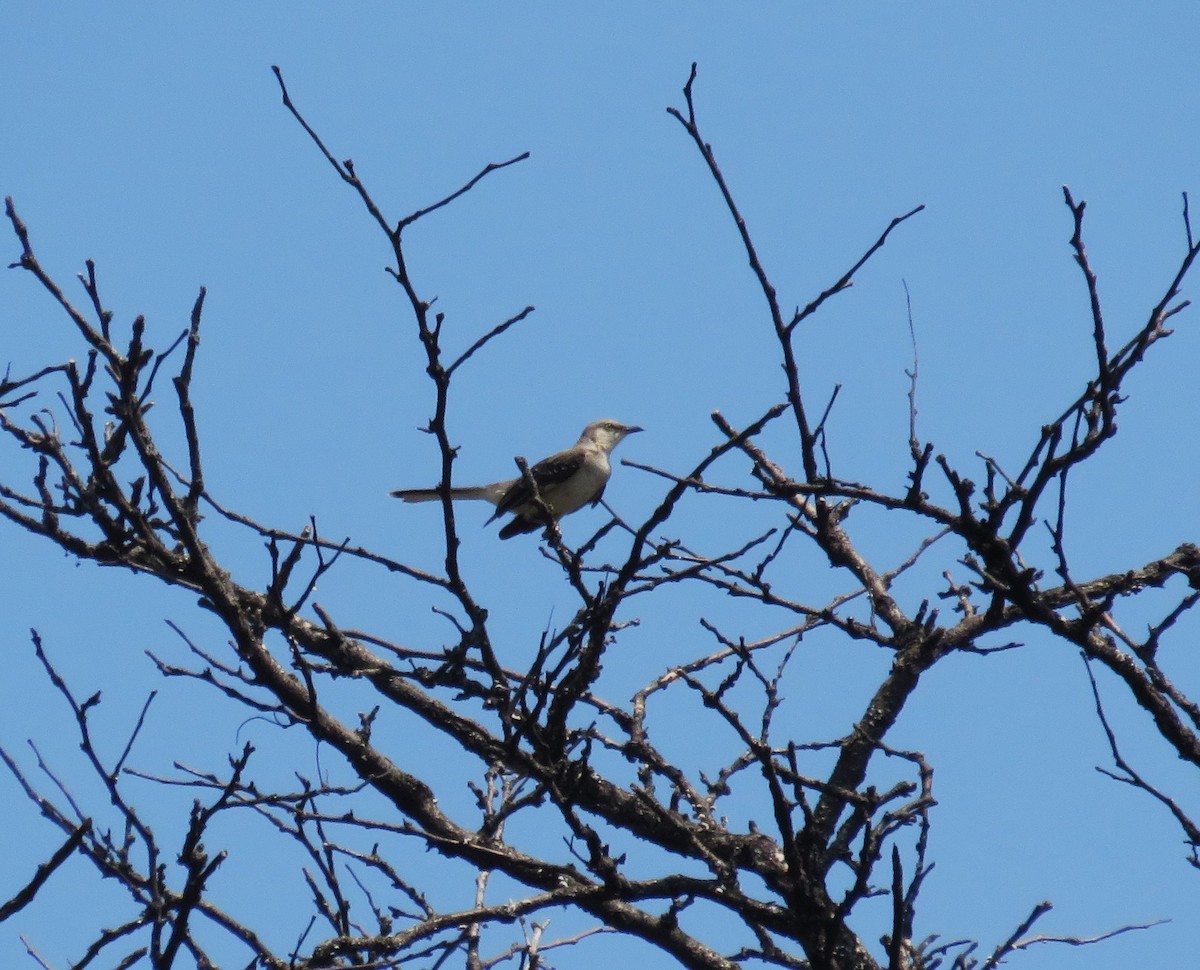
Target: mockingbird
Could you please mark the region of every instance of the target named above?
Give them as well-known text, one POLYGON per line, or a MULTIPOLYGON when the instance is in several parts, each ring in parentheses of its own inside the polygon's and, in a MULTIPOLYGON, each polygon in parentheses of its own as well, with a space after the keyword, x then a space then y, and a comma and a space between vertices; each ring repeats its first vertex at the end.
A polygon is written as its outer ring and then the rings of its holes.
MULTIPOLYGON (((541 460, 529 469, 539 497, 556 520, 589 504, 599 504, 611 473, 610 454, 617 444, 627 436, 644 429, 604 418, 586 426, 575 445, 541 460)), ((505 513, 511 512, 515 515, 499 532, 501 539, 536 531, 546 525, 546 519, 525 479, 520 477, 477 486, 449 488, 449 497, 455 500, 486 500, 497 507, 488 523, 505 513)), ((422 502, 440 499, 444 493, 440 488, 395 490, 390 493, 406 502, 422 502)))

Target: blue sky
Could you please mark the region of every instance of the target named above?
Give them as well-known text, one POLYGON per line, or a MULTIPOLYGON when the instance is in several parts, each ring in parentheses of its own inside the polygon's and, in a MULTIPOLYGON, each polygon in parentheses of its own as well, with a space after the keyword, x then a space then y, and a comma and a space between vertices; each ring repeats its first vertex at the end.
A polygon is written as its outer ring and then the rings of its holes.
MULTIPOLYGON (((640 5, 354 3, 177 5, 7 4, 0 13, 0 193, 13 196, 45 264, 67 284, 90 256, 119 323, 144 313, 162 346, 183 326, 199 286, 209 287, 196 389, 210 487, 228 506, 288 529, 316 515, 323 530, 431 567, 439 561, 434 509, 397 506, 386 490, 436 479, 432 443, 419 432, 433 405, 413 327, 387 274, 385 241, 282 107, 270 64, 280 64, 296 101, 339 158, 350 157, 384 209, 395 218, 447 194, 489 162, 532 153, 409 233, 411 271, 448 317, 448 344, 458 348, 529 303, 537 312, 463 371, 450 412, 462 480, 507 476, 514 450, 533 458, 569 442, 585 422, 607 414, 648 428, 620 453, 678 471, 691 466, 714 442, 710 411, 747 421, 783 396, 766 316, 726 212, 680 126, 666 114, 696 60, 698 112, 786 307, 805 303, 847 269, 894 215, 927 205, 809 326, 804 376, 814 400, 843 385, 828 430, 845 477, 898 482, 907 451, 907 283, 920 350, 920 434, 964 466, 977 449, 1014 463, 1086 379, 1091 345, 1086 292, 1067 245, 1071 226, 1060 186, 1088 200, 1086 235, 1114 340, 1134 332, 1164 289, 1184 251, 1180 192, 1200 193, 1200 90, 1194 82, 1200 10, 1195 4, 955 3, 640 5)), ((1097 774, 1107 756, 1078 659, 1065 646, 1033 641, 1021 652, 951 662, 932 676, 895 740, 927 751, 938 770, 933 859, 918 931, 1001 940, 1039 899, 1056 902, 1041 932, 1085 935, 1164 917, 1170 924, 1082 951, 1043 945, 1011 961, 1025 969, 1184 964, 1195 955, 1200 877, 1184 863, 1179 833, 1147 799, 1097 774)), ((183 659, 165 618, 213 636, 188 599, 135 579, 80 566, 8 529, 0 543, 0 643, 8 673, 0 688, 0 741, 14 748, 31 736, 70 765, 74 747, 64 709, 42 690, 27 636, 34 625, 82 694, 104 689, 115 738, 157 680, 143 650, 183 659)), ((1085 574, 1138 565, 1197 535, 1197 464, 1191 453, 1199 328, 1191 312, 1132 384, 1118 439, 1076 483, 1072 551, 1085 574)), ((572 601, 532 541, 498 544, 481 508, 462 515, 467 573, 519 656, 572 601)), ((168 684, 138 763, 165 772, 180 749, 215 768, 249 729, 197 690, 168 684)), ((845 730, 880 659, 815 644, 795 687, 797 737, 845 730)), ((0 273, 1 362, 19 374, 81 351, 25 274, 0 273)), ((378 586, 349 567, 328 577, 318 598, 362 626, 436 646, 447 633, 413 590, 378 586)), ((0 928, 0 966, 28 966, 19 930, 57 967, 78 955, 79 938, 46 903, 0 928)), ((0 778, 6 872, 26 873, 57 838, 0 778)), ((1198 787, 1115 694, 1111 701, 1143 768, 1195 806, 1198 787)), ((666 646, 647 633, 613 694, 703 645, 697 630, 666 646)), ((633 519, 657 504, 658 482, 619 468, 607 496, 633 519)), ((265 573, 262 549, 214 524, 214 538, 249 582, 265 573)), ((1173 647, 1179 680, 1194 690, 1200 679, 1183 642, 1173 647)), ((707 508, 682 508, 678 529, 713 527, 707 508)), ((90 877, 78 868, 52 888, 59 902, 90 877)), ((719 605, 750 628, 765 620, 719 605)), ((900 549, 882 522, 879 549, 900 549)), ((24 466, 5 449, 0 470, 24 466)), ((582 514, 566 538, 588 535, 582 514)))

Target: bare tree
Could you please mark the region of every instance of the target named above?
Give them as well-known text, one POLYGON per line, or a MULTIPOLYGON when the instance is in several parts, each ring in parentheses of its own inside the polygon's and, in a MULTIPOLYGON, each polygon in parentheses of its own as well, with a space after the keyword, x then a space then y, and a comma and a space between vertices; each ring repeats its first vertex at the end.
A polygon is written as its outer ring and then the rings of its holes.
MULTIPOLYGON (((840 277, 795 312, 785 311, 696 115, 694 66, 673 116, 696 149, 732 218, 759 287, 785 379, 785 399, 742 427, 715 412, 713 447, 683 470, 626 463, 661 481, 661 500, 642 523, 613 518, 577 549, 549 524, 541 551, 558 565, 574 613, 560 628, 546 628, 528 670, 504 665, 484 606, 463 578, 455 506, 443 500, 444 562, 433 572, 355 545, 253 520, 221 504, 205 485, 200 427, 190 392, 205 298, 201 290, 188 327, 157 352, 141 318, 118 333, 90 262, 80 278, 87 301, 76 304, 44 268, 11 198, 6 210, 20 247, 19 261, 74 328, 87 354, 0 382, 0 429, 32 462, 28 479, 0 481, 0 512, 13 527, 44 538, 79 560, 121 567, 191 591, 228 634, 228 647, 202 647, 177 625, 195 660, 190 667, 155 659, 164 677, 193 679, 335 752, 354 784, 302 779, 290 791, 259 780, 252 745, 231 754, 221 774, 180 767, 167 775, 133 767, 131 756, 148 710, 115 759, 104 755, 92 728, 98 696, 80 699, 34 635, 46 675, 71 706, 88 769, 103 786, 107 803, 86 804, 52 765, 0 752, 32 803, 62 834, 62 846, 30 877, 14 876, 0 919, 20 913, 68 857, 80 857, 128 893, 128 921, 101 930, 73 966, 214 967, 230 951, 248 968, 543 966, 552 950, 602 932, 631 936, 687 967, 989 968, 1028 944, 1044 903, 993 949, 915 929, 934 803, 933 770, 923 753, 890 745, 889 736, 927 672, 950 655, 1004 650, 1020 627, 1060 640, 1116 676, 1178 757, 1200 768, 1200 706, 1175 686, 1158 649, 1200 597, 1200 552, 1188 542, 1107 576, 1077 576, 1068 556, 1066 510, 1072 474, 1114 437, 1127 379, 1185 306, 1180 289, 1199 251, 1184 203, 1186 248, 1142 327, 1112 349, 1082 234, 1085 205, 1063 189, 1091 313, 1096 369, 1032 435, 1025 460, 1010 469, 984 454, 974 470, 957 467, 917 434, 917 358, 911 370, 909 462, 890 483, 853 482, 838 475, 825 428, 833 403, 806 396, 797 346, 802 328, 921 207, 896 217, 840 277), (752 642, 706 618, 708 645, 688 662, 657 671, 626 703, 606 695, 605 661, 645 601, 680 583, 745 600, 773 619, 775 632, 752 642), (862 644, 891 658, 856 719, 840 737, 795 739, 778 725, 797 643, 818 631, 862 644), (317 580, 349 559, 452 603, 452 640, 434 652, 405 647, 400 637, 349 630, 311 597, 317 580), (214 820, 244 815, 299 853, 312 911, 280 934, 225 904, 214 876, 226 858, 214 820), (440 780, 414 775, 394 739, 372 730, 382 711, 402 710, 475 768, 473 813, 451 810, 440 780), (683 766, 664 751, 663 705, 681 691, 702 703, 711 735, 735 744, 733 757, 683 766), (210 549, 204 516, 226 521, 265 541, 271 579, 259 589, 238 584, 210 549), (677 538, 666 531, 683 499, 719 505, 726 524, 752 506, 772 520, 720 548, 705 534, 677 538), (165 845, 129 792, 132 776, 194 792, 182 844, 165 845), (923 536, 900 562, 871 561, 853 511, 865 506, 885 511, 923 536), (412 844, 468 866, 476 885, 469 908, 445 908, 427 888, 431 857, 412 863, 412 844), (789 563, 813 554, 834 569, 839 591, 817 601, 789 563), (1123 623, 1124 610, 1150 587, 1170 590, 1170 603, 1144 633, 1123 623), (171 381, 182 433, 163 440, 148 417, 153 394, 171 381), (861 929, 862 903, 878 896, 890 899, 890 929, 877 941, 861 929), (550 939, 545 914, 564 909, 586 915, 589 929, 550 939), (791 468, 764 444, 767 428, 799 463, 791 468), (895 589, 913 577, 926 591, 914 600, 895 589)), ((340 161, 295 106, 277 69, 284 104, 380 229, 433 386, 432 434, 448 490, 456 457, 446 409, 458 370, 532 311, 524 307, 452 356, 442 346, 448 324, 408 271, 405 230, 524 156, 489 165, 455 192, 398 220, 385 213, 349 160, 340 161)), ((1175 816, 1200 867, 1200 833, 1188 810, 1126 763, 1097 694, 1097 712, 1112 745, 1113 777, 1144 790, 1175 816)))

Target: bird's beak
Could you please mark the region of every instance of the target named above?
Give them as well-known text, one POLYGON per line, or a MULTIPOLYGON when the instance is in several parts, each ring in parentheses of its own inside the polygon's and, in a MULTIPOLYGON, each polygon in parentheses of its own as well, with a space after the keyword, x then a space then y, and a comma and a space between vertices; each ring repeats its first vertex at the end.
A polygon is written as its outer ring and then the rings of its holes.
POLYGON ((643 431, 644 429, 639 426, 625 426, 624 433, 627 435, 643 431))

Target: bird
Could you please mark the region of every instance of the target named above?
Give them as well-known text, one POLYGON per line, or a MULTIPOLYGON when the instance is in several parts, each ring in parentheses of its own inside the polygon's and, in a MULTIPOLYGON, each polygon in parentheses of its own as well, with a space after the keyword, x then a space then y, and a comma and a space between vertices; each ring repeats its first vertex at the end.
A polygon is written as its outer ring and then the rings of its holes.
MULTIPOLYGON (((575 445, 539 461, 528 470, 537 488, 537 494, 556 520, 589 504, 595 506, 600 502, 611 473, 610 453, 624 438, 643 429, 611 419, 601 419, 586 425, 575 445)), ((488 523, 508 512, 514 516, 499 531, 500 539, 508 539, 519 534, 534 532, 547 525, 545 515, 539 507, 532 490, 522 476, 477 486, 451 487, 448 494, 452 500, 485 500, 497 506, 488 523)), ((439 500, 445 492, 439 488, 397 489, 391 495, 409 503, 439 500)))

